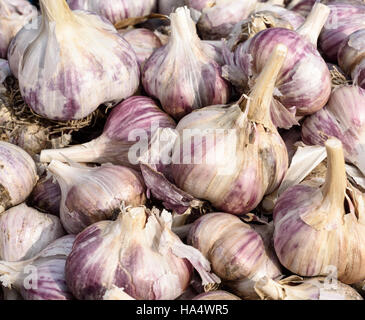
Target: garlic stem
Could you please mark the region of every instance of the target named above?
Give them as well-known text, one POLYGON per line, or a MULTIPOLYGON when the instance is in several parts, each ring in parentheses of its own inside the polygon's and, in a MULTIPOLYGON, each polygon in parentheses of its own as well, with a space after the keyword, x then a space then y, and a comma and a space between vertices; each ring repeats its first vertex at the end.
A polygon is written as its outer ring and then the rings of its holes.
POLYGON ((317 2, 313 7, 312 11, 307 18, 305 22, 297 31, 300 35, 304 37, 312 43, 316 48, 317 46, 318 39, 323 27, 328 19, 330 12, 330 8, 327 6, 317 2))
POLYGON ((40 0, 40 4, 42 15, 46 16, 48 21, 63 21, 71 18, 72 16, 72 12, 65 0, 40 0))
POLYGON ((268 128, 273 128, 274 126, 271 119, 270 108, 277 78, 282 67, 288 51, 287 47, 282 44, 277 44, 263 70, 257 79, 247 104, 248 110, 248 119, 254 122, 262 124, 268 128))
POLYGON ((323 188, 323 195, 324 199, 330 203, 332 208, 342 208, 342 212, 345 198, 345 194, 347 186, 347 180, 345 162, 343 149, 341 141, 334 138, 330 138, 325 144, 327 153, 328 165, 327 173, 326 177, 326 181, 323 188))
POLYGON ((181 43, 181 39, 182 41, 192 44, 201 42, 197 34, 196 27, 194 22, 191 17, 190 10, 186 7, 181 8, 177 8, 175 13, 171 13, 170 17, 171 23, 171 35, 170 39, 171 43, 179 47, 180 50, 185 46, 181 43))
POLYGON ((145 228, 147 220, 146 212, 144 207, 135 207, 137 208, 133 208, 126 210, 122 210, 122 211, 119 215, 117 220, 118 220, 123 231, 123 237, 128 238, 131 232, 132 233, 136 234, 135 233, 145 228))
POLYGON ((52 175, 54 175, 60 184, 62 189, 62 183, 60 183, 62 181, 68 183, 66 184, 70 183, 72 178, 75 177, 75 172, 74 168, 59 161, 55 160, 53 160, 49 165, 47 168, 50 173, 51 171, 52 175))

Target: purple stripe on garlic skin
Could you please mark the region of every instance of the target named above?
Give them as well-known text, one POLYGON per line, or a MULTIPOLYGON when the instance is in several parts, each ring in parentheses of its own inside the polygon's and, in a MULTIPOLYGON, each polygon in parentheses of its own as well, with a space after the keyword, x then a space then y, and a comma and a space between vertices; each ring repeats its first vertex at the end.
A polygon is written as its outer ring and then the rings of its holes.
POLYGON ((180 119, 194 110, 215 104, 227 103, 230 95, 230 88, 228 83, 221 76, 221 68, 212 58, 207 55, 202 47, 203 46, 197 34, 195 25, 190 15, 190 11, 186 8, 179 8, 170 16, 171 22, 172 33, 167 45, 157 50, 146 63, 143 73, 142 81, 144 88, 149 95, 159 99, 164 110, 176 119, 180 119), (170 76, 174 74, 173 78, 170 76))
MULTIPOLYGON (((237 48, 228 62, 228 68, 238 76, 240 71, 240 81, 236 80, 237 84, 240 82, 239 89, 242 89, 247 86, 252 88, 252 83, 262 69, 274 47, 281 42, 288 47, 288 55, 277 82, 277 91, 274 97, 289 110, 295 106, 297 116, 312 114, 324 107, 328 100, 331 92, 331 80, 330 73, 326 64, 314 45, 299 34, 297 32, 281 28, 272 28, 260 32, 237 48)), ((309 30, 312 38, 320 32, 320 27, 319 30, 309 30)), ((321 11, 325 12, 327 10, 325 6, 319 4, 317 8, 321 11)), ((302 28, 307 28, 305 23, 302 28)), ((312 10, 314 15, 316 9, 312 10)))
POLYGON ((303 124, 302 129, 302 136, 303 142, 309 145, 323 145, 329 137, 335 137, 342 141, 345 154, 346 160, 358 167, 365 174, 365 167, 364 160, 365 148, 363 143, 365 126, 365 90, 357 86, 351 86, 347 85, 336 88, 332 93, 331 97, 326 107, 306 119, 303 124))
POLYGON ((287 49, 282 45, 278 45, 270 57, 253 90, 248 100, 244 97, 236 104, 229 106, 212 106, 195 111, 182 119, 177 126, 179 137, 175 144, 172 159, 172 173, 177 186, 194 197, 210 201, 214 207, 220 210, 234 214, 241 214, 248 213, 258 205, 266 194, 275 190, 280 184, 288 168, 288 156, 286 147, 271 120, 270 113, 270 105, 276 79, 284 60, 287 49))
POLYGON ((12 144, 0 141, 0 213, 11 207, 21 203, 25 201, 32 191, 38 179, 36 166, 35 163, 28 153, 27 153, 22 149, 12 144), (19 174, 20 171, 23 174, 19 174))
POLYGON ((67 232, 71 234, 77 234, 83 230, 88 226, 99 221, 111 219, 120 212, 122 204, 134 206, 143 205, 146 200, 144 183, 140 174, 131 169, 125 167, 108 164, 93 168, 72 167, 55 160, 48 166, 49 173, 50 171, 57 180, 61 188, 62 198, 61 197, 60 216, 63 225, 67 232))
POLYGON ((0 261, 0 282, 6 287, 15 289, 21 293, 22 297, 26 300, 69 300, 74 299, 66 284, 65 273, 65 265, 67 256, 70 254, 75 238, 74 236, 69 235, 56 240, 49 245, 36 256, 31 259, 18 262, 12 262, 0 261))
POLYGON ((178 298, 188 287, 192 274, 192 267, 187 259, 181 258, 175 254, 177 246, 191 252, 200 262, 204 260, 200 253, 193 248, 183 244, 179 238, 171 233, 171 215, 164 210, 161 214, 152 212, 149 215, 144 207, 129 209, 121 214, 115 222, 102 221, 89 227, 77 236, 75 244, 66 264, 66 275, 67 283, 76 298, 82 300, 102 300, 106 291, 116 287, 124 290, 125 293, 138 300, 169 300, 178 298))
POLYGON ((145 63, 156 50, 162 46, 162 42, 156 34, 150 30, 142 28, 138 28, 140 29, 136 29, 130 30, 125 32, 124 30, 118 30, 125 40, 127 40, 137 55, 138 61, 142 70, 145 63))
POLYGON ((364 17, 365 11, 365 5, 355 5, 338 3, 327 6, 331 9, 330 15, 321 33, 319 40, 319 45, 327 59, 331 62, 336 62, 338 51, 342 43, 348 36, 354 32, 365 28, 365 21, 364 17))
POLYGON ((82 145, 73 146, 68 148, 62 149, 42 150, 40 158, 40 162, 50 162, 54 160, 65 162, 66 158, 75 162, 96 163, 110 163, 136 168, 134 169, 139 170, 139 163, 136 159, 132 159, 129 153, 131 149, 137 142, 139 135, 143 140, 147 139, 146 148, 151 141, 152 135, 160 128, 175 128, 176 124, 173 119, 160 109, 154 101, 148 97, 134 96, 114 107, 108 118, 102 135, 98 138, 82 145))
POLYGON ((86 10, 95 13, 108 19, 111 23, 116 24, 121 21, 128 18, 139 17, 147 15, 155 11, 157 4, 158 0, 132 0, 134 1, 126 0, 67 0, 69 5, 72 10, 86 10))
POLYGON ((334 271, 339 280, 346 284, 353 284, 365 278, 365 270, 361 267, 365 257, 362 247, 365 242, 365 221, 363 215, 363 206, 365 195, 350 184, 347 180, 343 151, 341 142, 335 138, 331 138, 326 143, 328 162, 326 181, 320 188, 316 187, 299 185, 288 189, 279 199, 274 210, 274 222, 275 226, 274 241, 275 250, 282 265, 295 274, 306 277, 319 276, 325 276, 334 271), (337 270, 331 271, 331 266, 337 270))
MULTIPOLYGON (((42 15, 42 23, 39 29, 35 40, 24 45, 13 43, 10 51, 14 49, 14 54, 9 56, 11 65, 16 64, 21 67, 21 71, 17 70, 21 93, 26 103, 38 114, 49 119, 63 121, 80 119, 89 115, 102 103, 112 101, 119 101, 133 95, 138 87, 140 74, 136 56, 127 41, 122 38, 111 24, 97 16, 84 11, 71 11, 64 0, 57 1, 41 0, 42 15), (47 47, 41 44, 48 40, 47 47), (73 33, 67 32, 72 27, 73 33), (15 61, 11 62, 13 56, 15 61)), ((28 33, 24 32, 23 36, 16 41, 20 41, 28 33)), ((29 36, 33 39, 35 33, 31 32, 29 36)))
POLYGON ((29 1, 23 0, 2 0, 0 4, 0 58, 6 59, 9 45, 13 38, 21 28, 33 19, 37 17, 38 13, 36 7, 30 4, 29 1))
POLYGON ((292 0, 287 7, 287 9, 292 10, 292 11, 301 14, 303 17, 307 17, 310 13, 313 7, 316 2, 316 0, 292 0))
POLYGON ((51 243, 61 237, 65 234, 60 221, 58 218, 52 215, 42 213, 24 204, 22 204, 5 211, 0 217, 0 260, 15 261, 29 259, 33 257, 45 248, 51 243))
POLYGON ((254 283, 263 276, 267 276, 271 278, 275 278, 281 276, 280 266, 276 259, 270 257, 269 248, 265 245, 262 237, 253 228, 236 217, 232 215, 224 213, 211 213, 202 217, 195 221, 190 231, 188 238, 188 242, 200 251, 212 264, 212 269, 223 281, 228 286, 239 296, 244 299, 258 298, 253 289, 254 283))

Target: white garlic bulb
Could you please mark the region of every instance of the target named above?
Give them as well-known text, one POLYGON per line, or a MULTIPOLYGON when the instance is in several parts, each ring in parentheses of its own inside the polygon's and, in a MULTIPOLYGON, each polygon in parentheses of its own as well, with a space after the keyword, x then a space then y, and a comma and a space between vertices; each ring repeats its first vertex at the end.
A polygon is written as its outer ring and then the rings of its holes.
POLYGON ((41 0, 42 20, 38 29, 24 30, 14 39, 9 50, 9 59, 11 67, 18 79, 21 93, 25 101, 34 112, 49 119, 64 121, 81 119, 91 114, 100 104, 111 101, 119 101, 133 95, 139 86, 139 67, 136 55, 128 43, 121 37, 113 26, 103 18, 85 11, 71 11, 65 0, 41 0))

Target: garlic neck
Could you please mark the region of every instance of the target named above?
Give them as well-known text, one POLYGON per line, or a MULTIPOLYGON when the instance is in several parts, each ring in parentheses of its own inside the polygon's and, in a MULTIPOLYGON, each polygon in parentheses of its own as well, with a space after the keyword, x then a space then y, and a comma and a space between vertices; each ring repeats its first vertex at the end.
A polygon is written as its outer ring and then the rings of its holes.
POLYGON ((127 209, 123 209, 119 216, 118 217, 117 221, 118 221, 122 231, 123 231, 123 237, 124 237, 129 234, 137 234, 135 233, 142 230, 146 227, 147 217, 146 212, 144 207, 137 207, 135 208, 127 209))
POLYGON ((344 204, 347 185, 347 180, 344 155, 342 144, 339 140, 332 138, 334 139, 329 139, 326 143, 326 147, 328 162, 328 166, 326 178, 326 181, 323 187, 322 191, 325 205, 329 205, 331 209, 330 214, 334 215, 339 213, 343 215, 344 213, 344 204))
POLYGON ((67 6, 66 0, 40 0, 40 4, 42 15, 46 17, 48 19, 42 19, 45 20, 57 22, 61 22, 68 19, 72 18, 72 12, 68 5, 67 6))
POLYGON ((317 47, 318 38, 329 16, 330 12, 330 8, 323 4, 317 2, 314 6, 311 12, 307 18, 305 22, 297 31, 300 35, 304 37, 309 41, 316 47, 317 47))
POLYGON ((64 184, 59 182, 63 182, 65 183, 70 186, 77 175, 78 174, 74 171, 78 168, 74 168, 61 162, 57 160, 53 160, 49 165, 47 168, 50 173, 57 179, 60 185, 64 184))
POLYGON ((273 97, 276 82, 280 71, 284 63, 288 50, 286 46, 282 44, 278 44, 275 48, 259 77, 257 78, 256 83, 248 100, 245 107, 248 108, 248 119, 254 122, 263 124, 266 128, 275 129, 271 119, 270 108, 273 97))

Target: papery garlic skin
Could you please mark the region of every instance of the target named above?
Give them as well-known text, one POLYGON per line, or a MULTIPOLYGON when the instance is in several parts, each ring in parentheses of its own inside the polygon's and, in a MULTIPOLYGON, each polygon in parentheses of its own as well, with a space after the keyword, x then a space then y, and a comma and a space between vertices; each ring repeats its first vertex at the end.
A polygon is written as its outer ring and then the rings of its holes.
POLYGON ((30 155, 20 148, 10 143, 0 141, 0 213, 11 207, 21 203, 26 200, 26 199, 32 191, 38 179, 36 166, 34 161, 30 156, 30 155))
MULTIPOLYGON (((204 7, 201 5, 195 5, 194 8, 201 8, 202 14, 198 22, 198 29, 204 40, 219 40, 228 36, 236 23, 247 18, 254 9, 257 2, 256 0, 217 0, 215 1, 205 1, 204 7)), ((197 1, 189 1, 193 3, 197 1)))
POLYGON ((74 236, 68 235, 53 242, 49 245, 36 256, 31 259, 18 262, 12 262, 0 261, 0 281, 5 287, 14 288, 21 293, 22 297, 26 300, 70 300, 74 298, 67 287, 65 279, 65 265, 66 259, 71 251, 75 238, 74 236), (29 273, 30 269, 33 273, 31 277, 29 273))
POLYGON ((16 261, 29 259, 33 257, 45 248, 51 243, 61 237, 65 234, 60 221, 58 218, 52 215, 42 213, 24 204, 20 204, 4 212, 0 217, 0 259, 8 261, 16 261))
POLYGON ((199 295, 192 299, 193 300, 205 300, 209 301, 216 300, 241 300, 240 298, 228 292, 220 290, 216 290, 218 291, 212 291, 207 293, 203 293, 199 295))
MULTIPOLYGON (((288 54, 283 67, 280 72, 277 84, 277 88, 275 98, 288 110, 294 109, 297 116, 301 116, 311 114, 319 110, 324 107, 328 100, 331 92, 331 77, 326 63, 314 45, 297 32, 291 30, 280 28, 272 28, 262 31, 238 46, 237 48, 228 59, 228 71, 235 76, 235 84, 238 89, 251 88, 257 76, 261 71, 274 47, 280 43, 285 44, 288 48, 288 54)), ((322 7, 318 10, 326 11, 325 6, 318 4, 322 7)))
POLYGON ((181 119, 182 117, 196 109, 200 109, 209 105, 227 103, 230 96, 230 88, 228 82, 221 77, 221 67, 210 57, 204 51, 203 46, 196 32, 195 25, 190 15, 190 11, 186 8, 178 8, 175 13, 170 14, 172 33, 167 45, 157 50, 146 63, 143 73, 142 82, 144 88, 149 95, 159 99, 164 110, 176 119, 181 119))
POLYGON ((365 278, 365 271, 362 266, 365 256, 365 221, 363 216, 365 199, 365 195, 350 185, 347 181, 342 145, 339 140, 332 138, 326 142, 326 146, 328 158, 328 170, 325 184, 320 188, 304 184, 295 186, 287 190, 279 199, 274 210, 274 221, 275 227, 274 240, 275 250, 282 265, 297 275, 308 277, 319 276, 325 276, 336 273, 336 278, 346 284, 353 284, 365 278))
POLYGON ((264 276, 275 278, 281 275, 280 266, 276 259, 269 258, 270 254, 264 244, 263 238, 249 225, 241 221, 238 217, 225 213, 211 213, 202 217, 195 221, 190 231, 188 238, 188 243, 198 249, 212 263, 212 269, 224 282, 228 286, 238 295, 244 299, 251 299, 255 297, 253 287, 255 282, 264 276))
MULTIPOLYGON (((29 36, 33 41, 22 44, 13 43, 10 49, 15 48, 15 57, 20 57, 19 62, 17 58, 14 64, 18 63, 17 72, 21 93, 26 103, 38 114, 48 119, 64 121, 81 119, 91 114, 101 104, 105 102, 122 100, 134 94, 139 84, 139 69, 136 55, 127 42, 120 36, 112 25, 96 15, 83 11, 72 12, 68 7, 65 1, 41 0, 42 15, 42 23, 37 33, 31 32, 29 36), (47 48, 43 45, 48 40, 47 48)), ((15 41, 19 41, 24 37, 19 37, 15 41)), ((11 53, 8 59, 12 60, 11 53)))
POLYGON ((145 16, 155 11, 157 2, 157 0, 132 0, 134 1, 126 0, 67 0, 69 5, 72 10, 86 10, 97 14, 108 19, 111 23, 116 24, 121 21, 128 18, 145 16))
POLYGON ((175 11, 178 7, 180 7, 184 6, 185 2, 185 0, 159 0, 158 3, 158 9, 159 13, 168 15, 175 11))
POLYGON ((303 279, 296 276, 292 276, 285 279, 275 281, 266 277, 259 280, 255 285, 255 289, 260 296, 262 300, 363 300, 363 298, 351 287, 336 280, 332 283, 329 283, 329 279, 319 277, 317 278, 311 278, 303 279))
POLYGON ((30 1, 22 0, 2 0, 0 4, 0 58, 7 58, 8 47, 10 43, 13 38, 21 28, 33 19, 37 17, 38 13, 36 8, 28 2, 30 1))
POLYGON ((112 219, 115 215, 119 213, 123 204, 127 206, 134 206, 143 205, 146 200, 144 183, 140 175, 133 170, 125 167, 105 164, 100 167, 90 168, 80 168, 69 166, 58 161, 54 160, 47 168, 55 177, 60 185, 62 194, 60 210, 60 217, 63 225, 67 232, 71 234, 77 234, 93 223, 104 220, 112 219))
POLYGON ((45 177, 40 179, 34 188, 28 200, 31 205, 32 206, 44 212, 52 214, 56 216, 60 215, 61 191, 59 184, 55 181, 54 181, 53 177, 45 177))
POLYGON ((138 28, 122 33, 119 31, 122 35, 125 40, 127 40, 137 55, 138 61, 142 69, 143 69, 145 63, 156 50, 162 46, 162 42, 156 34, 148 29, 138 28))
POLYGON ((343 71, 345 71, 348 75, 352 75, 353 71, 362 60, 365 59, 365 29, 361 29, 353 33, 347 38, 343 41, 339 49, 338 53, 337 58, 339 65, 343 71))
POLYGON ((265 195, 275 190, 280 184, 288 168, 288 156, 286 146, 273 124, 270 117, 270 104, 274 90, 275 80, 285 57, 286 47, 279 44, 275 49, 263 71, 245 106, 245 98, 236 104, 228 106, 212 106, 193 112, 182 119, 176 129, 179 134, 179 138, 175 143, 172 158, 172 172, 176 185, 181 189, 197 198, 210 201, 214 207, 225 212, 236 214, 248 213, 258 205, 265 195))
POLYGON ((365 89, 365 59, 363 59, 354 70, 353 77, 354 83, 361 87, 361 88, 365 89))
MULTIPOLYGON (((175 299, 183 293, 188 286, 191 278, 192 268, 188 260, 179 257, 174 254, 174 250, 163 236, 169 234, 169 227, 164 225, 164 219, 172 216, 163 211, 162 216, 151 215, 146 217, 145 208, 141 207, 131 209, 121 214, 115 222, 102 221, 89 227, 77 236, 75 244, 66 264, 66 275, 67 283, 76 298, 83 300, 98 300, 102 299, 106 291, 116 287, 124 290, 125 293, 137 300, 166 300, 175 299), (162 249, 166 246, 166 250, 162 249)), ((180 240, 175 240, 187 250, 195 249, 184 245, 180 240)))
POLYGON ((132 148, 137 142, 139 138, 148 147, 154 133, 159 129, 168 128, 174 129, 177 126, 173 119, 159 108, 154 100, 147 97, 139 96, 134 96, 114 107, 108 118, 104 128, 103 134, 98 138, 82 145, 73 146, 68 148, 60 149, 42 150, 40 157, 40 162, 50 162, 54 160, 65 162, 65 156, 72 161, 83 163, 111 163, 131 167, 135 169, 139 169, 139 164, 138 157, 131 152, 132 148))
POLYGON ((365 5, 354 5, 343 3, 338 3, 336 4, 332 4, 328 6, 331 10, 330 15, 323 29, 319 39, 319 45, 323 52, 325 57, 331 62, 336 62, 337 60, 338 51, 343 41, 352 33, 365 28, 365 21, 364 17, 365 11, 365 5))
POLYGON ((363 159, 365 152, 363 141, 365 133, 365 90, 357 86, 346 85, 334 89, 332 93, 329 101, 326 107, 306 119, 303 124, 302 129, 302 136, 303 142, 309 145, 324 145, 325 141, 330 137, 335 137, 342 141, 345 154, 346 160, 357 166, 364 174, 365 170, 365 166, 363 159))

